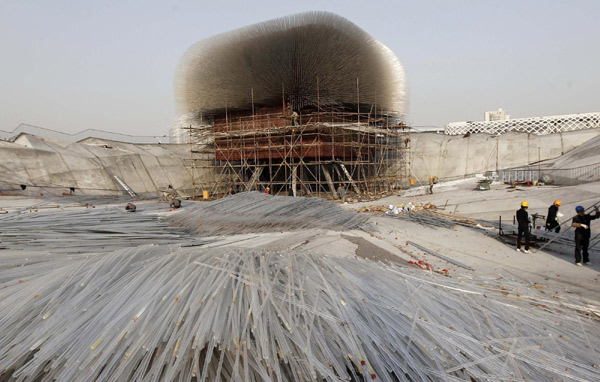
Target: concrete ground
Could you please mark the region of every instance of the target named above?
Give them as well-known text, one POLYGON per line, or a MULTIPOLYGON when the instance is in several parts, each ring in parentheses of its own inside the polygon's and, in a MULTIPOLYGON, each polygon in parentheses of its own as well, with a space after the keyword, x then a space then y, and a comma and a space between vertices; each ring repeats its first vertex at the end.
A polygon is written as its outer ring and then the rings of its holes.
MULTIPOLYGON (((542 251, 534 250, 527 254, 516 251, 515 245, 498 241, 496 230, 487 231, 458 226, 452 229, 429 227, 383 216, 379 214, 372 217, 376 222, 381 240, 394 243, 417 258, 450 270, 450 275, 457 277, 491 277, 518 280, 540 288, 548 288, 550 294, 559 293, 565 298, 575 298, 584 297, 597 301, 600 297, 600 249, 597 245, 590 252, 591 266, 577 267, 574 263, 573 247, 551 244, 542 251), (410 240, 453 259, 473 267, 475 271, 466 270, 435 259, 411 246, 406 246, 406 240, 410 240)), ((377 202, 346 204, 342 207, 357 210, 361 207, 406 203, 432 203, 443 208, 443 212, 496 222, 501 215, 504 222, 511 221, 522 201, 529 201, 529 213, 546 214, 549 206, 556 200, 562 200, 561 212, 566 220, 575 214, 574 209, 576 205, 590 206, 600 201, 600 182, 591 183, 577 186, 559 187, 552 186, 511 188, 503 184, 493 184, 490 191, 476 191, 477 179, 448 183, 434 186, 434 194, 424 194, 424 188, 413 189, 396 196, 390 196, 377 202)), ((600 219, 592 222, 592 236, 600 232, 600 219)), ((572 230, 564 234, 570 239, 572 230)))

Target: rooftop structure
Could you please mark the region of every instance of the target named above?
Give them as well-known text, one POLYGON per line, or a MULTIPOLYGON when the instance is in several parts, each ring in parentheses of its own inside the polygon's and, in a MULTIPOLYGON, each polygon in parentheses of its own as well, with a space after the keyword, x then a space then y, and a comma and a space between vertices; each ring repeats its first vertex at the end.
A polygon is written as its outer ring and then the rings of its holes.
POLYGON ((506 111, 501 108, 499 110, 495 111, 491 111, 485 112, 484 118, 485 122, 502 121, 510 120, 510 115, 507 114, 506 111))
POLYGON ((398 59, 387 47, 347 20, 331 13, 311 12, 277 19, 246 27, 207 39, 192 46, 181 60, 176 79, 175 97, 180 114, 180 124, 172 133, 173 141, 190 142, 192 172, 195 168, 210 169, 212 176, 197 180, 198 189, 217 195, 238 191, 271 189, 276 194, 311 195, 338 197, 336 190, 341 186, 358 194, 383 192, 400 186, 407 176, 402 151, 409 148, 402 119, 408 108, 408 92, 404 70, 398 59))
POLYGON ((445 128, 445 133, 449 135, 461 135, 469 133, 485 133, 497 135, 511 131, 515 131, 540 135, 571 131, 600 128, 600 113, 596 113, 588 113, 552 116, 499 120, 493 120, 487 121, 487 112, 485 122, 472 122, 470 121, 449 123, 445 128))

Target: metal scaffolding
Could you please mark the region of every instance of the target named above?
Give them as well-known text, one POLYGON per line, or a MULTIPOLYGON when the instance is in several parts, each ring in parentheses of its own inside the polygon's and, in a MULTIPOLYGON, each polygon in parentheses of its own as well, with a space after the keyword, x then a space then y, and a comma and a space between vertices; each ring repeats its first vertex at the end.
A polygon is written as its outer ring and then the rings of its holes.
POLYGON ((190 161, 193 176, 203 174, 192 181, 199 195, 207 190, 209 197, 219 197, 238 192, 254 190, 263 191, 269 188, 271 194, 295 196, 314 196, 339 200, 339 191, 343 190, 347 195, 376 196, 407 186, 409 181, 408 152, 410 148, 409 128, 402 123, 391 123, 392 119, 383 111, 363 113, 333 110, 329 113, 319 112, 299 115, 295 118, 284 112, 263 111, 252 115, 230 115, 226 112, 224 116, 214 118, 210 124, 200 127, 189 127, 190 161))

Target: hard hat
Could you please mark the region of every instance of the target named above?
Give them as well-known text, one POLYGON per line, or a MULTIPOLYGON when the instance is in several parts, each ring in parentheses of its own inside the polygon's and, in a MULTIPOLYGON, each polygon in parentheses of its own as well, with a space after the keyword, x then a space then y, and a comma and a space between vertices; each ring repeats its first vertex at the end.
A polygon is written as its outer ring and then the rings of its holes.
POLYGON ((528 207, 528 203, 527 201, 523 201, 521 204, 522 207, 528 207))
POLYGON ((270 190, 270 187, 265 188, 268 190, 270 190))
POLYGON ((560 206, 562 205, 560 204, 562 204, 560 200, 555 200, 554 203, 555 205, 560 206))
POLYGON ((585 210, 583 206, 578 206, 575 208, 576 212, 581 212, 585 210))

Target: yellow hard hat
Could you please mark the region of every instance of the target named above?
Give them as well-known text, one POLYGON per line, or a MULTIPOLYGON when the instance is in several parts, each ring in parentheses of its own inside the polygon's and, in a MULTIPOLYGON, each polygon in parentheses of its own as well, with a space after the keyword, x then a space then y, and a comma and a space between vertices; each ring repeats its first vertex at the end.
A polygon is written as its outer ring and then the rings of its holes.
POLYGON ((528 207, 528 203, 527 201, 523 201, 521 204, 522 207, 528 207))
POLYGON ((555 205, 560 206, 562 205, 560 204, 562 204, 560 200, 555 200, 554 203, 555 205))

